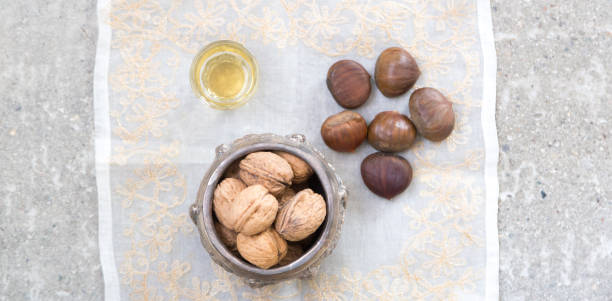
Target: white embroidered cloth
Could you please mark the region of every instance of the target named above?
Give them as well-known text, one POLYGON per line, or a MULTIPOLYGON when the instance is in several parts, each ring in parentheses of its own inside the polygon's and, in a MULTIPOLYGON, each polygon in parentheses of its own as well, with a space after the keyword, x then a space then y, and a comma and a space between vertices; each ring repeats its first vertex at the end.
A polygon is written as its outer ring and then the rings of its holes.
MULTIPOLYGON (((488 0, 288 1, 123 0, 119 1, 99 0, 98 4, 99 36, 95 70, 96 160, 99 199, 100 243, 106 300, 216 300, 239 299, 270 300, 282 299, 337 300, 461 300, 498 300, 497 179, 497 141, 495 127, 495 58, 488 0), (212 161, 215 147, 250 133, 302 134, 324 153, 337 170, 350 192, 341 239, 332 255, 323 261, 320 273, 314 279, 290 281, 253 290, 235 276, 214 265, 199 242, 198 233, 186 214, 208 165, 212 161), (420 140, 404 154, 415 170, 413 183, 406 191, 389 202, 376 196, 363 185, 359 170, 361 160, 375 150, 365 143, 353 154, 337 153, 324 146, 318 131, 325 117, 343 110, 333 100, 325 84, 326 72, 334 61, 344 58, 357 60, 372 74, 377 55, 389 46, 403 46, 414 55, 423 73, 416 86, 437 87, 453 101, 457 117, 455 132, 441 144, 420 140), (187 74, 194 54, 205 44, 222 38, 241 41, 255 56, 260 66, 258 89, 248 104, 231 112, 210 109, 193 95, 187 74)), ((365 105, 356 110, 370 121, 379 111, 396 110, 408 114, 408 94, 390 100, 375 89, 365 105)))

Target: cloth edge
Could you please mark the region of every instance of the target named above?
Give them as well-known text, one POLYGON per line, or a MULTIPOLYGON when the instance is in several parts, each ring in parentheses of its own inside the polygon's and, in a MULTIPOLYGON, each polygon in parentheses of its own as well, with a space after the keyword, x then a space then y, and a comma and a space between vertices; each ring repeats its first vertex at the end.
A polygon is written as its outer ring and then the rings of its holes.
POLYGON ((495 115, 496 97, 496 77, 497 63, 491 13, 490 0, 478 0, 477 7, 480 38, 483 55, 483 96, 481 118, 485 148, 485 169, 484 176, 486 192, 486 259, 485 300, 499 300, 499 244, 497 220, 499 186, 497 174, 497 168, 499 152, 495 115))
POLYGON ((109 0, 97 0, 98 34, 93 83, 94 104, 95 146, 96 179, 98 196, 98 222, 100 258, 104 283, 104 300, 120 300, 119 281, 115 262, 113 238, 112 209, 110 194, 110 177, 108 164, 111 152, 110 137, 110 128, 108 86, 108 75, 111 33, 109 19, 111 4, 109 0))

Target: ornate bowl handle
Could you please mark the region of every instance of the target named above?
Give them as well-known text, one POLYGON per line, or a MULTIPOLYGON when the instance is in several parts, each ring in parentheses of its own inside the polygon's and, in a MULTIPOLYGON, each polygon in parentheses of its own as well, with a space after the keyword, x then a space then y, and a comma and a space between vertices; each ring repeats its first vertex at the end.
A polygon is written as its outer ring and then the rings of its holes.
POLYGON ((219 160, 230 148, 229 146, 225 144, 218 145, 215 149, 216 160, 219 160))
POLYGON ((200 211, 197 205, 197 203, 195 203, 191 205, 189 210, 189 214, 192 220, 197 227, 198 224, 198 218, 200 211))

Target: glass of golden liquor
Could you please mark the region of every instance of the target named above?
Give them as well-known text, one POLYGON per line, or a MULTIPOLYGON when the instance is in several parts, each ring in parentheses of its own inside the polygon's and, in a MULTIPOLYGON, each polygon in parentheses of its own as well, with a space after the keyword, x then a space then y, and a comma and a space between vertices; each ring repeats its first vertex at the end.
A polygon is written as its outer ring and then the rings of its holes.
POLYGON ((238 107, 246 103, 252 95, 255 89, 257 83, 258 69, 256 61, 250 52, 243 46, 236 42, 228 40, 221 40, 210 43, 206 46, 197 54, 192 63, 190 71, 190 79, 192 88, 198 97, 210 104, 213 108, 225 110, 238 107))

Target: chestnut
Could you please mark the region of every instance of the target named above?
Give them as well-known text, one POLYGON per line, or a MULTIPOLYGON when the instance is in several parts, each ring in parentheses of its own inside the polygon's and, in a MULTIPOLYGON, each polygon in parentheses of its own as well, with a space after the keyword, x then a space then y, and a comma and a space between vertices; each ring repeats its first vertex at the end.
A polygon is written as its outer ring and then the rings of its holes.
POLYGON ((392 47, 383 51, 379 56, 376 62, 375 69, 375 81, 378 88, 386 97, 395 97, 404 93, 414 86, 421 73, 415 60, 407 51, 399 47, 392 47))
POLYGON ((452 103, 441 93, 437 89, 427 87, 418 89, 410 96, 409 105, 410 116, 420 134, 427 139, 433 141, 439 141, 443 140, 449 136, 453 130, 455 122, 455 117, 452 103))
POLYGON ((385 198, 390 199, 404 191, 410 185, 412 178, 412 170, 411 166, 407 160, 399 155, 377 152, 366 157, 361 164, 361 176, 366 186, 374 193, 385 198))
POLYGON ((368 127, 368 140, 371 145, 379 151, 388 152, 399 152, 407 150, 413 143, 416 137, 416 130, 410 119, 406 116, 396 111, 385 111, 377 114, 368 127))
POLYGON ((371 91, 371 76, 363 66, 355 61, 351 60, 340 60, 332 65, 328 70, 326 83, 329 90, 336 101, 339 105, 347 109, 356 108, 366 102, 370 95, 371 91))
POLYGON ((321 130, 321 135, 325 143, 332 149, 341 152, 352 152, 365 140, 367 133, 367 125, 365 119, 358 113, 350 111, 344 111, 327 118, 322 125, 321 130))

